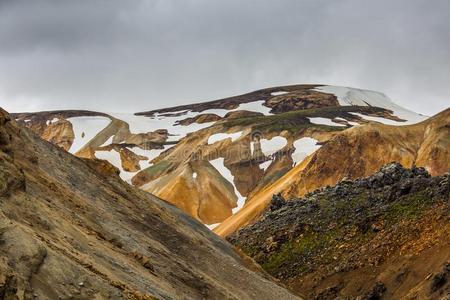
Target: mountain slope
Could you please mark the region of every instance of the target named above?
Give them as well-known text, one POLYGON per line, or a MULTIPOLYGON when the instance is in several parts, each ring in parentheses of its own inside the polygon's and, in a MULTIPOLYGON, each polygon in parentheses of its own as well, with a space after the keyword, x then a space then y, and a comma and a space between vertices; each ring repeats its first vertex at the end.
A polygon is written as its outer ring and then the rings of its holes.
POLYGON ((449 174, 433 178, 422 168, 404 169, 400 164, 389 164, 370 177, 353 181, 345 180, 335 186, 317 190, 301 198, 291 198, 287 201, 275 195, 268 209, 258 221, 232 235, 228 239, 261 264, 264 269, 281 280, 294 290, 303 292, 306 299, 393 299, 447 299, 450 294, 450 185, 449 174))
POLYGON ((286 197, 299 197, 318 188, 333 185, 345 178, 355 179, 371 175, 382 166, 394 160, 408 167, 415 165, 424 167, 433 175, 442 175, 450 170, 450 109, 447 110, 423 122, 414 125, 402 126, 395 126, 380 124, 370 124, 363 126, 357 126, 339 133, 329 140, 318 150, 275 182, 262 188, 248 200, 248 205, 214 229, 220 236, 226 236, 243 226, 255 220, 271 201, 272 195, 281 193, 286 197))
POLYGON ((6 112, 0 109, 0 295, 2 299, 202 299, 296 299, 293 295, 271 282, 267 276, 250 271, 245 260, 235 253, 231 246, 214 235, 201 224, 187 216, 176 208, 121 181, 116 174, 120 171, 103 161, 78 158, 39 138, 12 120, 6 112))
POLYGON ((118 168, 122 179, 176 205, 204 223, 214 226, 240 211, 254 199, 256 195, 281 178, 335 135, 349 128, 375 122, 402 125, 417 122, 426 118, 395 105, 388 97, 380 93, 352 88, 315 85, 294 85, 264 89, 233 97, 212 101, 132 114, 77 111, 63 111, 15 114, 14 118, 43 137, 80 157, 105 159, 118 168), (201 174, 215 174, 208 177, 201 174))

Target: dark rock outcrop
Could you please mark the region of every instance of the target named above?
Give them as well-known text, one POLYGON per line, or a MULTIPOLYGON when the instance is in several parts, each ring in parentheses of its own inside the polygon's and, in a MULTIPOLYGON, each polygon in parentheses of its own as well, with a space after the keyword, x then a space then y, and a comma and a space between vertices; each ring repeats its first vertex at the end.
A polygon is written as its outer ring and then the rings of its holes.
POLYGON ((267 271, 287 284, 295 290, 306 292, 307 298, 332 299, 336 296, 345 297, 364 296, 368 299, 380 299, 386 295, 395 298, 401 298, 413 292, 419 298, 430 291, 429 285, 417 288, 429 273, 436 273, 431 284, 432 299, 446 289, 447 272, 435 272, 435 263, 440 265, 450 259, 448 234, 450 230, 450 175, 431 177, 425 169, 419 168, 406 169, 396 163, 386 165, 370 177, 354 180, 344 180, 332 187, 326 187, 307 194, 304 198, 284 200, 280 195, 274 196, 269 208, 258 221, 231 236, 227 239, 257 261, 267 271), (410 270, 401 278, 393 270, 406 267, 410 270), (331 293, 330 287, 338 290, 333 297, 324 297, 331 293), (427 249, 433 249, 434 254, 427 249))

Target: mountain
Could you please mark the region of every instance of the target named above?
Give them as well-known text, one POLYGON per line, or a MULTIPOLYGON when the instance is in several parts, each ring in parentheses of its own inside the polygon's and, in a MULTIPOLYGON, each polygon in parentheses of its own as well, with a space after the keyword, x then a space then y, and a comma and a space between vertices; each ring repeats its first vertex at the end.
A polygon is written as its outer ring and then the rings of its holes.
MULTIPOLYGON (((406 147, 394 136, 397 131, 427 119, 423 116, 399 107, 382 93, 352 88, 321 85, 292 85, 265 89, 233 97, 212 101, 131 114, 81 111, 59 111, 13 114, 15 119, 41 136, 80 157, 105 159, 118 168, 122 179, 175 205, 224 236, 253 220, 265 207, 270 199, 272 190, 283 190, 296 187, 298 193, 336 182, 344 176, 353 177, 369 175, 386 163, 394 160, 409 166, 415 164, 428 168, 432 174, 437 175, 448 169, 448 165, 437 162, 448 157, 448 152, 435 145, 434 138, 446 138, 446 130, 436 129, 436 135, 424 141, 414 136, 406 147), (349 132, 363 135, 364 128, 378 128, 394 132, 390 136, 398 151, 405 150, 409 157, 413 157, 423 143, 420 161, 413 158, 405 162, 401 153, 386 158, 375 152, 362 154, 370 156, 370 164, 359 172, 356 165, 350 159, 342 162, 342 172, 324 172, 321 179, 306 189, 295 181, 305 165, 310 172, 321 164, 334 163, 337 167, 339 160, 333 158, 342 156, 350 145, 346 145, 341 149, 337 146, 332 149, 326 145, 349 132), (338 151, 321 156, 321 161, 310 159, 328 150, 338 151)), ((374 132, 373 138, 359 139, 362 148, 381 141, 374 132)), ((358 152, 348 156, 353 157, 358 160, 358 152)))
POLYGON ((424 168, 405 169, 398 163, 390 163, 368 178, 340 181, 337 185, 316 190, 300 198, 284 198, 280 195, 275 195, 263 215, 254 223, 229 236, 228 240, 252 257, 268 272, 281 280, 292 289, 303 294, 306 299, 447 299, 450 294, 450 173, 432 178, 424 168))
MULTIPOLYGON (((247 257, 236 253, 231 245, 219 238, 204 226, 175 207, 122 181, 117 174, 121 171, 102 160, 78 158, 40 138, 28 129, 18 124, 4 111, 0 109, 0 299, 298 299, 293 295, 276 284, 247 257)), ((70 128, 75 128, 80 123, 68 121, 80 114, 96 123, 103 119, 97 113, 93 119, 84 113, 64 112, 67 119, 51 122, 37 130, 48 133, 63 148, 69 149, 78 144, 77 128, 74 143, 70 128)), ((86 130, 85 135, 91 140, 92 131, 86 130)))
POLYGON ((394 161, 408 167, 417 166, 425 167, 433 175, 443 175, 450 170, 450 108, 443 112, 420 123, 406 126, 396 126, 380 124, 370 124, 363 126, 357 126, 341 132, 333 136, 319 149, 272 184, 266 186, 250 197, 246 206, 236 214, 226 220, 214 230, 220 235, 226 236, 255 220, 267 206, 274 194, 282 193, 285 198, 300 197, 318 188, 333 185, 344 179, 354 179, 368 176, 375 173, 381 166, 394 161))

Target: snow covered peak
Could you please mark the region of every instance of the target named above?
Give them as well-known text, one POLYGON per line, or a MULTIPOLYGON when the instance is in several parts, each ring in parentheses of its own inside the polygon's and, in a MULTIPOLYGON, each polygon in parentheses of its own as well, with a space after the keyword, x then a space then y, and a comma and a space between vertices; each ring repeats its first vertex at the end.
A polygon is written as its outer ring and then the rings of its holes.
POLYGON ((334 94, 337 98, 338 101, 341 106, 371 106, 383 108, 393 111, 394 116, 407 121, 397 125, 406 125, 420 122, 426 119, 428 117, 415 113, 396 104, 386 95, 380 92, 347 87, 326 85, 315 88, 314 90, 325 93, 334 94))

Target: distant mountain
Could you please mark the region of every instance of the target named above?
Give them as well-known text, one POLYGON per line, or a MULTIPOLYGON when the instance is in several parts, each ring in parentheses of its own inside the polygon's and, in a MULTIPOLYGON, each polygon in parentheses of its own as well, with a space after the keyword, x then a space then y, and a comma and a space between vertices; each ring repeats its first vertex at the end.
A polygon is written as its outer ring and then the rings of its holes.
MULTIPOLYGON (((276 284, 247 257, 236 252, 231 245, 219 238, 204 226, 175 207, 122 181, 117 175, 118 170, 105 161, 78 158, 43 140, 29 130, 18 124, 4 111, 0 109, 0 299, 132 299, 136 300, 153 299, 298 299, 294 295, 276 284)), ((71 130, 80 124, 108 125, 100 115, 92 119, 87 112, 59 112, 60 120, 42 124, 42 131, 65 143, 60 145, 71 149, 82 137, 75 134, 75 144, 71 139, 71 130)), ((86 126, 85 138, 92 140, 92 127, 86 126)))
MULTIPOLYGON (((448 170, 448 155, 434 139, 441 140, 447 134, 439 129, 433 130, 433 137, 425 137, 426 127, 417 125, 424 139, 412 137, 410 145, 403 147, 403 141, 409 137, 400 137, 396 146, 397 154, 385 157, 383 152, 360 152, 352 150, 351 144, 330 148, 340 137, 374 128, 379 131, 394 132, 388 137, 396 142, 396 132, 409 132, 409 126, 428 119, 398 106, 382 93, 352 88, 321 85, 295 85, 264 89, 238 96, 212 101, 132 114, 83 111, 58 111, 14 114, 15 119, 41 136, 80 157, 105 159, 118 168, 122 179, 176 205, 211 228, 228 220, 214 230, 221 235, 227 235, 252 220, 265 208, 271 197, 270 193, 277 187, 277 192, 289 189, 294 194, 294 185, 299 193, 337 182, 342 176, 355 177, 368 175, 392 160, 400 162, 410 167, 414 164, 425 166, 434 176, 448 170), (299 171, 307 165, 311 171, 332 162, 343 171, 338 172, 323 170, 321 179, 308 187, 288 178, 292 176, 303 178, 299 171), (341 160, 341 155, 351 152, 355 160, 366 161, 368 165, 356 172, 358 166, 350 160, 341 160), (312 162, 311 158, 328 151, 325 159, 312 162), (258 206, 249 213, 248 205, 258 206), (421 159, 414 158, 420 148, 421 159)), ((384 144, 384 137, 378 138, 358 139, 359 147, 366 148, 384 144)))

